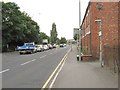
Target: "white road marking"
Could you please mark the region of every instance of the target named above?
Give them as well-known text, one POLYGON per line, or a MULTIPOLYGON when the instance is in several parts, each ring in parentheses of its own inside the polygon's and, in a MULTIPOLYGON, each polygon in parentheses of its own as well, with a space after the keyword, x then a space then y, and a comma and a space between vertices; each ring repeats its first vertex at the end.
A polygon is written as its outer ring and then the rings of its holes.
POLYGON ((19 65, 24 65, 34 61, 37 59, 33 59, 33 60, 26 62, 22 64, 19 65))
POLYGON ((43 58, 47 56, 45 55, 41 57, 39 58, 43 58))
POLYGON ((10 70, 11 69, 7 69, 2 71, 1 70, 0 74, 4 72, 6 72, 10 70))
POLYGON ((30 61, 35 61, 37 59, 34 59, 30 61))

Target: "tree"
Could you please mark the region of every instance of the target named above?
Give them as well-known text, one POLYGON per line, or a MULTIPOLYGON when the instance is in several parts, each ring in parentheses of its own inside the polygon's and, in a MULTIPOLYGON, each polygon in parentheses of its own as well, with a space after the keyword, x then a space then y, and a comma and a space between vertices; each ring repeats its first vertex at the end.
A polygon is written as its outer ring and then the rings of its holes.
POLYGON ((73 38, 75 39, 73 40, 77 40, 77 37, 79 40, 79 34, 75 34, 73 38))
POLYGON ((59 46, 60 42, 60 39, 58 37, 56 42, 59 46))
MULTIPOLYGON (((40 32, 40 36, 42 41, 44 40, 42 39, 47 39, 49 43, 49 36, 44 33, 45 32, 40 32)), ((42 43, 42 42, 41 41, 41 43, 42 43)))
MULTIPOLYGON (((9 2, 7 3, 2 2, 2 40, 3 38, 2 42, 2 46, 5 47, 9 45, 9 43, 10 45, 12 41, 17 42, 17 39, 20 38, 22 37, 19 35, 20 28, 18 27, 20 24, 21 20, 19 16, 21 15, 21 12, 19 11, 19 7, 14 3, 9 2)), ((13 43, 14 45, 16 44, 14 43, 13 43)), ((3 49, 4 51, 4 48, 3 49)))
POLYGON ((51 38, 50 36, 51 44, 52 44, 56 43, 58 34, 57 33, 56 24, 54 22, 52 25, 52 31, 51 29, 50 34, 51 38))
POLYGON ((67 41, 65 37, 61 37, 60 42, 62 44, 67 43, 67 41))
POLYGON ((17 4, 10 2, 6 3, 2 2, 2 49, 3 51, 7 50, 8 45, 9 47, 9 49, 15 49, 16 46, 24 43, 25 42, 34 42, 38 43, 39 41, 39 27, 37 23, 31 19, 31 17, 24 12, 22 12, 18 9, 20 9, 17 5, 17 4))

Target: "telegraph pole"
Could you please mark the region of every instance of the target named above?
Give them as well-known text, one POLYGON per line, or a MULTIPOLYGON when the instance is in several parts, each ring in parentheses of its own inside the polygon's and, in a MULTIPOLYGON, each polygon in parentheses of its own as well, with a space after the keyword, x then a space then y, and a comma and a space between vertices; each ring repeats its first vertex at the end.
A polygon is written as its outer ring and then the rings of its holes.
POLYGON ((80 28, 81 20, 81 9, 80 0, 79 1, 79 27, 78 28, 74 28, 74 31, 78 31, 77 34, 77 60, 80 61, 81 61, 81 32, 80 28))
POLYGON ((81 61, 81 32, 80 28, 81 20, 81 5, 80 0, 79 1, 79 61, 81 61))

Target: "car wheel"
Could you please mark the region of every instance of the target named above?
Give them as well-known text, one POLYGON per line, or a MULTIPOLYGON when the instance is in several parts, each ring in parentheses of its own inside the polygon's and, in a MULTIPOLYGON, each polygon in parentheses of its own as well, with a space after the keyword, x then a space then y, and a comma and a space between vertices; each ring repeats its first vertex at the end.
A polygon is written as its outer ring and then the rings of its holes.
POLYGON ((21 55, 24 54, 20 52, 19 54, 21 55))

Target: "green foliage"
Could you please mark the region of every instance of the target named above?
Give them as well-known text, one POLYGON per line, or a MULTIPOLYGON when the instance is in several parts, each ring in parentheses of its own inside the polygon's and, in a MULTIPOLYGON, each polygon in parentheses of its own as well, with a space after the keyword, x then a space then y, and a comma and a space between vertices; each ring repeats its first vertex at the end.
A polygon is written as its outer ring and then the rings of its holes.
POLYGON ((67 43, 67 41, 65 37, 61 37, 60 42, 62 44, 67 43))
POLYGON ((57 43, 59 46, 60 42, 60 39, 58 37, 57 39, 57 43))
POLYGON ((83 49, 81 51, 83 54, 87 54, 87 51, 84 49, 83 49))
POLYGON ((75 39, 73 40, 77 40, 77 37, 79 40, 79 34, 75 34, 73 38, 75 39))
POLYGON ((20 45, 24 43, 25 42, 34 42, 38 43, 40 41, 39 28, 38 24, 34 21, 33 21, 29 15, 26 14, 28 13, 22 12, 18 9, 20 9, 17 5, 17 4, 10 2, 6 3, 2 2, 2 45, 3 51, 7 50, 7 44, 9 47, 9 49, 13 49, 18 45, 20 45))
POLYGON ((52 44, 56 43, 57 42, 57 38, 58 34, 57 33, 56 24, 54 22, 52 25, 52 30, 50 31, 51 39, 50 39, 52 44))
POLYGON ((49 36, 47 36, 44 32, 40 32, 41 42, 42 44, 43 39, 47 39, 49 43, 49 36))

